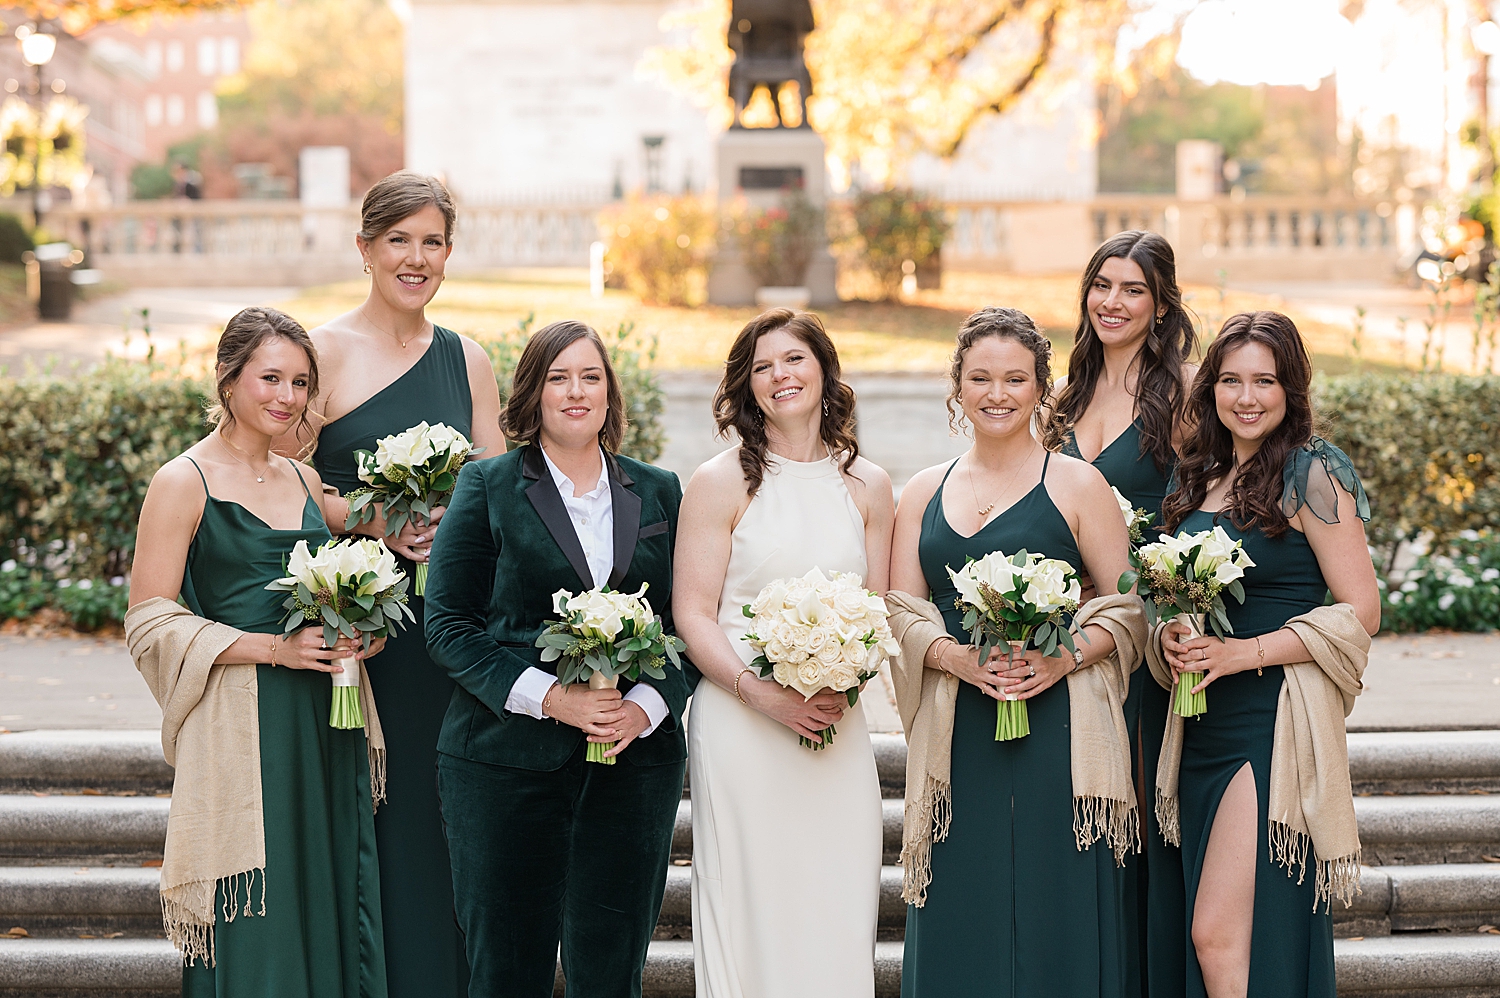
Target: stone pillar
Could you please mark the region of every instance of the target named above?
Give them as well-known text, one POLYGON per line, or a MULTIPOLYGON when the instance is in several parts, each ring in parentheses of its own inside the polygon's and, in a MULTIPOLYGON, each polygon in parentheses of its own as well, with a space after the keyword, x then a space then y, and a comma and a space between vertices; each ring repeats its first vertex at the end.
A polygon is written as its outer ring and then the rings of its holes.
MULTIPOLYGON (((719 207, 724 208, 741 196, 754 208, 770 208, 779 205, 783 187, 802 185, 810 202, 820 209, 827 209, 827 185, 824 141, 809 128, 775 128, 771 129, 731 129, 723 134, 717 143, 717 174, 719 207)), ((731 238, 722 238, 709 273, 708 298, 712 304, 740 306, 753 304, 758 282, 743 262, 738 249, 731 238)), ((810 262, 804 282, 811 294, 810 305, 821 307, 837 303, 836 264, 823 237, 810 262)))

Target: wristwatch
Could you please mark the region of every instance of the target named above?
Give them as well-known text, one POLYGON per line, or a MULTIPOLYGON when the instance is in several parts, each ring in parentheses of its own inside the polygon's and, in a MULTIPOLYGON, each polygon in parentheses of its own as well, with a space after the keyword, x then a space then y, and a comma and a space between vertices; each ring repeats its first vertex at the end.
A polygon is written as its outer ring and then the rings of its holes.
POLYGON ((1073 669, 1069 672, 1074 672, 1083 665, 1084 655, 1081 649, 1075 647, 1072 653, 1073 658, 1075 663, 1073 669))

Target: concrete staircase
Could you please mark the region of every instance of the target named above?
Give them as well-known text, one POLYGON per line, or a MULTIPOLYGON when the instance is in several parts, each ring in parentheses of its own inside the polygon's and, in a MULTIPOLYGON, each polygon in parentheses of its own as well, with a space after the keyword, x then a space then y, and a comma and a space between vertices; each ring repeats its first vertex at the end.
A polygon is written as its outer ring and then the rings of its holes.
MULTIPOLYGON (((0 735, 0 998, 164 998, 178 995, 179 963, 161 932, 157 886, 171 781, 155 732, 58 731, 0 735), (6 936, 14 925, 26 935, 6 936)), ((1361 893, 1351 910, 1335 907, 1335 954, 1341 997, 1500 998, 1500 857, 1500 730, 1492 731, 1350 734, 1350 764, 1366 861, 1361 893)), ((646 995, 657 998, 693 995, 690 898, 691 800, 687 793, 679 807, 663 908, 645 977, 646 995)), ((901 870, 894 865, 900 846, 905 748, 900 736, 876 735, 875 746, 884 798, 885 851, 876 953, 877 995, 898 996, 905 911, 900 897, 901 870)))

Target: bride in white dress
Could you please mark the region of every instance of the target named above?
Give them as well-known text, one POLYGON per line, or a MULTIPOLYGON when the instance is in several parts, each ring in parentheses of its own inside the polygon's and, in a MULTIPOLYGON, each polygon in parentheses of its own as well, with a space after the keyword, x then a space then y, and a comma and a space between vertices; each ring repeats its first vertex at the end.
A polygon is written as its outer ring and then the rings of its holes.
POLYGON ((755 654, 743 639, 748 623, 741 610, 770 581, 803 575, 811 569, 857 573, 878 594, 887 588, 894 508, 889 475, 858 455, 853 432, 854 392, 840 381, 835 348, 815 315, 776 308, 747 325, 732 345, 714 408, 719 430, 734 430, 743 443, 700 466, 688 486, 681 506, 674 573, 673 619, 702 675, 689 710, 688 735, 693 825, 692 908, 697 998, 871 998, 882 848, 881 804, 877 773, 862 704, 850 708, 844 693, 821 692, 809 700, 746 667, 755 654), (838 726, 833 745, 815 752, 799 745, 798 735, 813 738, 832 723, 838 726))

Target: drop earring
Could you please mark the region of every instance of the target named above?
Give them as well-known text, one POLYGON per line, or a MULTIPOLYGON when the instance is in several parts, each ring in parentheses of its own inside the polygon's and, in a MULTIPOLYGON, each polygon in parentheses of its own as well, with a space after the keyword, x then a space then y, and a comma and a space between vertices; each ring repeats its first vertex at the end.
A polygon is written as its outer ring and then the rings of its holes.
POLYGON ((822 413, 825 418, 829 415, 829 406, 827 401, 825 397, 822 403, 822 413))
POLYGON ((363 268, 363 272, 368 276, 371 272, 371 267, 368 261, 365 261, 363 268))

